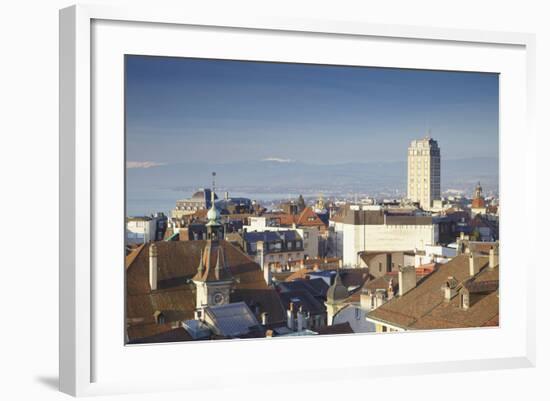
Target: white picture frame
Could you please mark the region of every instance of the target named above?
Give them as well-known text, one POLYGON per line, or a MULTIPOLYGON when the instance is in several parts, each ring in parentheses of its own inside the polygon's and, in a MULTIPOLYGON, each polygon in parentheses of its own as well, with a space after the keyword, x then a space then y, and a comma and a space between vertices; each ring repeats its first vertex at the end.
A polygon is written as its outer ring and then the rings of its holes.
MULTIPOLYGON (((179 367, 186 370, 185 381, 169 373, 173 366, 157 372, 145 371, 142 378, 130 368, 139 362, 146 366, 155 358, 180 360, 185 355, 225 355, 241 355, 234 374, 245 372, 258 381, 268 380, 248 362, 260 353, 276 355, 284 349, 303 352, 309 362, 288 370, 300 372, 300 380, 326 380, 344 377, 362 378, 393 374, 448 372, 535 366, 534 281, 527 277, 534 270, 534 257, 529 243, 513 234, 523 224, 534 233, 532 211, 513 207, 522 197, 522 188, 535 188, 534 133, 531 114, 534 108, 534 34, 492 32, 407 26, 377 25, 359 21, 324 21, 244 15, 238 18, 212 14, 188 14, 182 9, 113 8, 108 6, 79 5, 60 10, 60 378, 60 390, 74 396, 141 391, 190 390, 206 385, 206 381, 189 366, 179 367), (104 172, 114 165, 122 169, 120 116, 110 120, 101 112, 104 103, 97 100, 106 94, 104 88, 95 88, 92 81, 108 83, 118 91, 109 105, 114 112, 120 109, 120 81, 110 83, 111 75, 101 75, 113 56, 120 62, 120 52, 142 52, 166 55, 182 55, 177 43, 160 39, 189 34, 190 29, 204 45, 191 50, 194 56, 207 57, 215 46, 215 38, 245 38, 249 35, 261 35, 263 43, 278 44, 293 39, 287 57, 264 51, 254 59, 285 61, 299 61, 300 46, 313 41, 323 41, 331 47, 334 40, 341 41, 331 54, 310 54, 311 59, 321 63, 340 59, 340 63, 366 65, 350 51, 358 43, 372 43, 374 55, 382 40, 387 48, 400 45, 403 53, 387 51, 387 61, 379 61, 381 66, 438 69, 454 69, 497 72, 503 77, 501 97, 501 203, 504 207, 502 217, 502 321, 499 329, 452 331, 457 343, 456 354, 443 355, 437 345, 450 335, 449 331, 356 336, 343 342, 341 337, 271 341, 248 341, 125 347, 119 333, 124 325, 122 319, 117 327, 121 286, 115 285, 123 275, 122 269, 110 280, 110 271, 97 270, 98 263, 106 261, 116 266, 122 259, 102 260, 117 249, 117 243, 101 252, 97 250, 98 241, 108 241, 102 236, 119 235, 122 242, 122 232, 103 230, 108 219, 124 221, 119 209, 105 209, 100 198, 121 181, 116 173, 109 183, 104 172), (374 348, 395 347, 405 349, 413 336, 416 343, 434 344, 435 354, 420 358, 417 352, 399 356, 400 363, 373 352, 337 367, 330 363, 338 355, 315 357, 316 347, 338 348, 361 349, 361 342, 377 342, 374 348), (107 317, 105 306, 94 295, 100 285, 103 295, 113 290, 114 313, 107 317), (94 136, 93 126, 113 130, 113 147, 94 136), (410 47, 428 56, 408 65, 400 60, 410 47), (462 52, 467 59, 462 64, 451 59, 462 52), (436 49, 443 57, 438 61, 428 55, 436 49), (523 131, 522 141, 513 138, 513 131, 523 131), (110 346, 106 333, 112 330, 115 341, 110 346), (491 60, 487 60, 484 53, 495 52, 491 60), (109 353, 118 344, 123 349, 109 353), (509 163, 517 157, 518 164, 509 163)), ((246 57, 260 50, 257 40, 226 51, 246 57)), ((230 372, 216 380, 218 388, 235 386, 230 372)), ((120 63, 109 71, 114 80, 120 73, 120 63)), ((274 362, 271 372, 285 372, 284 367, 274 362)), ((204 368, 196 358, 197 372, 204 368)))

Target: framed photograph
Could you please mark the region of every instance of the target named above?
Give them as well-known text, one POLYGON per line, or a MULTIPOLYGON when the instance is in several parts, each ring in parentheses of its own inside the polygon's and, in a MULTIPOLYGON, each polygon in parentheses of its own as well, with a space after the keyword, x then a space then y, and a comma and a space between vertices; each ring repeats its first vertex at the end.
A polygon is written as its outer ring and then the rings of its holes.
POLYGON ((533 229, 532 209, 525 206, 525 196, 535 185, 532 129, 534 36, 526 34, 378 25, 354 21, 323 21, 189 14, 175 10, 115 9, 102 6, 74 6, 60 11, 60 389, 74 395, 198 389, 205 386, 234 387, 242 375, 268 386, 273 375, 296 373, 305 381, 458 371, 534 366, 534 255, 525 232, 533 229), (279 356, 288 353, 301 356, 299 366, 279 356), (270 360, 258 370, 257 359, 270 360))

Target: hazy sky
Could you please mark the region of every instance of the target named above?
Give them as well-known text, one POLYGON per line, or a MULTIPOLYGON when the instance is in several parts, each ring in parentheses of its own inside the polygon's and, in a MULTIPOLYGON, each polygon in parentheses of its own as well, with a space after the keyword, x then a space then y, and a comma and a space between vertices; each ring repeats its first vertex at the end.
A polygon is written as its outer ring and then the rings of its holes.
POLYGON ((127 160, 138 167, 147 162, 165 164, 214 158, 220 162, 274 158, 297 160, 315 163, 334 163, 366 161, 405 160, 407 147, 411 139, 423 137, 429 130, 442 149, 442 158, 498 157, 498 74, 420 71, 411 70, 187 59, 177 58, 127 56, 126 75, 127 160))

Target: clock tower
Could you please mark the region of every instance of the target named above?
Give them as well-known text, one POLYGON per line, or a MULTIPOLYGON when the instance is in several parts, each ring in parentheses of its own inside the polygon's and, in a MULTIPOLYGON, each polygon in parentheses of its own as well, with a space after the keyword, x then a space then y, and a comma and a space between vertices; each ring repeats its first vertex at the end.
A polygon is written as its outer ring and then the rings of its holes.
POLYGON ((219 235, 221 226, 219 219, 219 213, 215 207, 214 198, 214 188, 213 186, 211 207, 207 214, 208 221, 206 225, 207 231, 207 239, 206 244, 201 253, 200 262, 195 275, 192 279, 196 287, 196 308, 201 309, 207 306, 216 306, 228 304, 233 283, 233 278, 227 266, 225 254, 219 235))
POLYGON ((216 240, 208 240, 206 245, 202 252, 196 275, 192 278, 196 288, 196 308, 199 309, 209 306, 216 306, 228 304, 233 283, 233 278, 226 265, 225 254, 224 250, 220 243, 216 240))

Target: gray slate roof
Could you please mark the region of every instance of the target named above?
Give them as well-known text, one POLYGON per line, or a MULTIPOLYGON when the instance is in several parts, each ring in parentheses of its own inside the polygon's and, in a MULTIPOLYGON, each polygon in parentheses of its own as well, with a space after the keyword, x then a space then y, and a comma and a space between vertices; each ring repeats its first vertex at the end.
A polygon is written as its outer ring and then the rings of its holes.
POLYGON ((248 306, 243 302, 237 302, 224 305, 205 308, 205 313, 208 317, 213 327, 216 334, 226 337, 235 337, 249 334, 252 331, 260 329, 260 324, 248 306))

